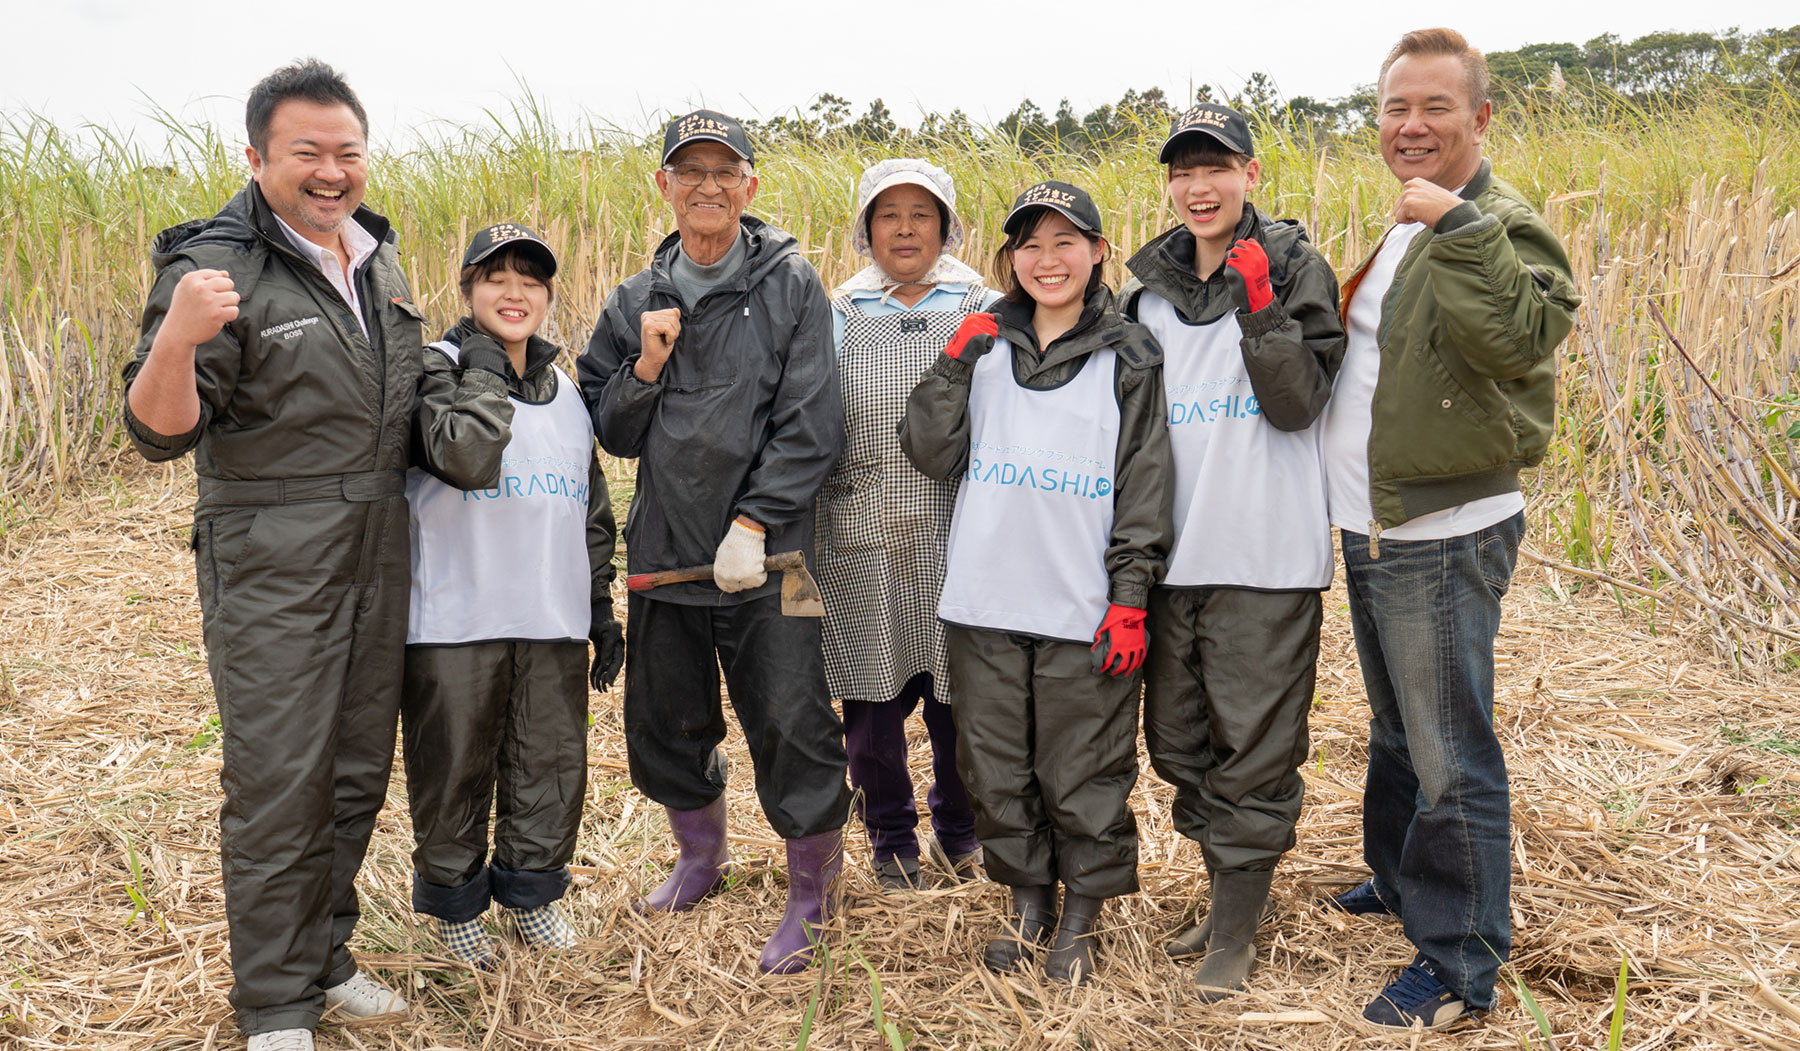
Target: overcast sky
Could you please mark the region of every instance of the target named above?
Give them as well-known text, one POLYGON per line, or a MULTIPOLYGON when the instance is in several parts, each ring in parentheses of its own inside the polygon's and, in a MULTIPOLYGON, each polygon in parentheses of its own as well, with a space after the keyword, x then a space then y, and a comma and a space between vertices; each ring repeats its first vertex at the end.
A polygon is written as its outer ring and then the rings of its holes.
MULTIPOLYGON (((529 93, 565 128, 590 119, 640 132, 665 114, 706 106, 748 118, 805 109, 823 91, 850 98, 856 115, 879 96, 902 124, 914 125, 922 112, 962 109, 979 123, 995 122, 1028 96, 1048 114, 1066 96, 1080 113, 1116 99, 1128 88, 1161 87, 1180 103, 1201 83, 1236 91, 1253 71, 1268 72, 1286 96, 1338 97, 1373 79, 1380 59, 1402 32, 1441 20, 1418 5, 1356 5, 1337 0, 993 4, 928 0, 907 4, 601 0, 402 0, 343 4, 168 3, 161 0, 17 0, 6 19, 10 45, 0 67, 0 108, 8 118, 36 112, 69 127, 88 121, 130 134, 146 145, 161 140, 149 115, 158 106, 186 122, 211 121, 242 142, 242 98, 262 74, 299 56, 316 55, 343 70, 369 110, 375 144, 403 144, 435 121, 487 123, 490 110, 505 115, 529 93)), ((1524 0, 1443 12, 1478 47, 1495 51, 1557 40, 1581 43, 1608 31, 1628 40, 1656 30, 1760 30, 1800 21, 1793 0, 1605 0, 1583 4, 1524 0)))

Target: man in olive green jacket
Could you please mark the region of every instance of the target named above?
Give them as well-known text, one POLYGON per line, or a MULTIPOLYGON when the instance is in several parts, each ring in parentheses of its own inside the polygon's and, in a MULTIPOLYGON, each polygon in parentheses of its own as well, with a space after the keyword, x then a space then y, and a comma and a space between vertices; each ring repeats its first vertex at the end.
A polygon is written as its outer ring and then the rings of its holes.
POLYGON ((1374 876, 1329 903, 1356 916, 1399 916, 1418 956, 1363 1012, 1369 1024, 1383 1028, 1438 1027, 1493 1005, 1496 972, 1510 951, 1509 795, 1504 757, 1493 727, 1493 645, 1525 522, 1518 472, 1542 461, 1554 423, 1555 350, 1570 330, 1577 301, 1565 252, 1545 223, 1514 189, 1494 177, 1480 147, 1491 116, 1485 59, 1453 30, 1411 32, 1393 49, 1381 71, 1379 134, 1384 159, 1401 183, 1392 229, 1343 288, 1348 351, 1327 408, 1324 440, 1331 519, 1341 532, 1353 628, 1372 714, 1364 815, 1364 857, 1374 876))
MULTIPOLYGON (((215 216, 167 229, 156 239, 156 274, 133 359, 125 366, 127 433, 142 456, 160 462, 194 450, 198 487, 192 538, 209 666, 223 729, 221 858, 234 976, 231 999, 252 1051, 306 1051, 323 1010, 354 1019, 403 1010, 406 1002, 359 971, 346 945, 360 913, 354 883, 385 795, 394 748, 409 594, 409 529, 404 484, 421 381, 421 323, 386 220, 360 205, 366 174, 367 119, 353 92, 331 68, 314 60, 279 70, 253 88, 247 108, 252 182, 215 216)), ((443 405, 463 401, 456 455, 440 450, 433 468, 467 488, 487 484, 498 470, 508 407, 503 379, 471 368, 427 391, 443 405)), ((419 436, 426 447, 449 440, 441 432, 419 436)))

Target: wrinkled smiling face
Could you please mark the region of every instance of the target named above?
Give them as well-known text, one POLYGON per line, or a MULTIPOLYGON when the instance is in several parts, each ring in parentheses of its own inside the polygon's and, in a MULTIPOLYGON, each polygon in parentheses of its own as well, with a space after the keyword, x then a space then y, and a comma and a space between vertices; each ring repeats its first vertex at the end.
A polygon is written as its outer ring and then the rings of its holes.
POLYGON ((1481 157, 1481 144, 1491 116, 1491 103, 1472 106, 1466 68, 1460 58, 1450 55, 1406 55, 1393 62, 1380 87, 1379 140, 1383 158, 1400 182, 1420 176, 1450 191, 1465 185, 1477 170, 1481 157))
POLYGON ((280 102, 271 116, 264 154, 252 146, 247 151, 254 179, 273 211, 305 238, 328 247, 335 245, 338 230, 362 202, 367 180, 366 140, 360 123, 351 108, 340 103, 327 105, 296 98, 280 102))
POLYGON ((878 195, 869 207, 869 240, 872 257, 890 279, 910 284, 928 273, 941 254, 943 243, 941 233, 943 219, 938 200, 918 184, 902 184, 889 188, 878 195))
MULTIPOLYGON (((683 185, 663 169, 657 169, 656 179, 663 196, 671 205, 678 230, 685 239, 711 240, 726 239, 733 236, 745 208, 755 195, 758 180, 752 175, 730 189, 721 188, 709 173, 698 186, 683 185)), ((711 169, 726 165, 742 165, 742 159, 726 145, 712 142, 699 142, 684 147, 671 157, 669 167, 696 164, 711 169)))

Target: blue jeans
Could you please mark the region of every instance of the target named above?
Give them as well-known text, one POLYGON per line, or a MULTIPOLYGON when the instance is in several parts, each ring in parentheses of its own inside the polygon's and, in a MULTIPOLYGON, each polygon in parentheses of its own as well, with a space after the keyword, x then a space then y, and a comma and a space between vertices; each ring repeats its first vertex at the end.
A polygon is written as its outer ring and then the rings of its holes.
POLYGON ((1524 526, 1523 513, 1473 533, 1441 541, 1381 541, 1379 558, 1369 558, 1367 535, 1344 531, 1342 541, 1353 630, 1371 711, 1368 773, 1364 799, 1364 855, 1381 898, 1400 913, 1408 939, 1433 964, 1440 979, 1474 1010, 1492 1007, 1497 970, 1510 953, 1510 806, 1505 758, 1493 727, 1493 646, 1524 526))

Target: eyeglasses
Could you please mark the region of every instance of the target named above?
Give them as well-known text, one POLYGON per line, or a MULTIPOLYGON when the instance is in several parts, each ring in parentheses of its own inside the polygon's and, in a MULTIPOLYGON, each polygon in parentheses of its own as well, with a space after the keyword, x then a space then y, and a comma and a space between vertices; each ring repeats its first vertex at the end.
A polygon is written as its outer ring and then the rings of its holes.
POLYGON ((739 187, 748 177, 739 164, 728 164, 710 168, 699 164, 685 163, 679 165, 663 167, 680 185, 691 187, 698 187, 704 183, 707 176, 711 175, 719 189, 730 190, 739 187))

